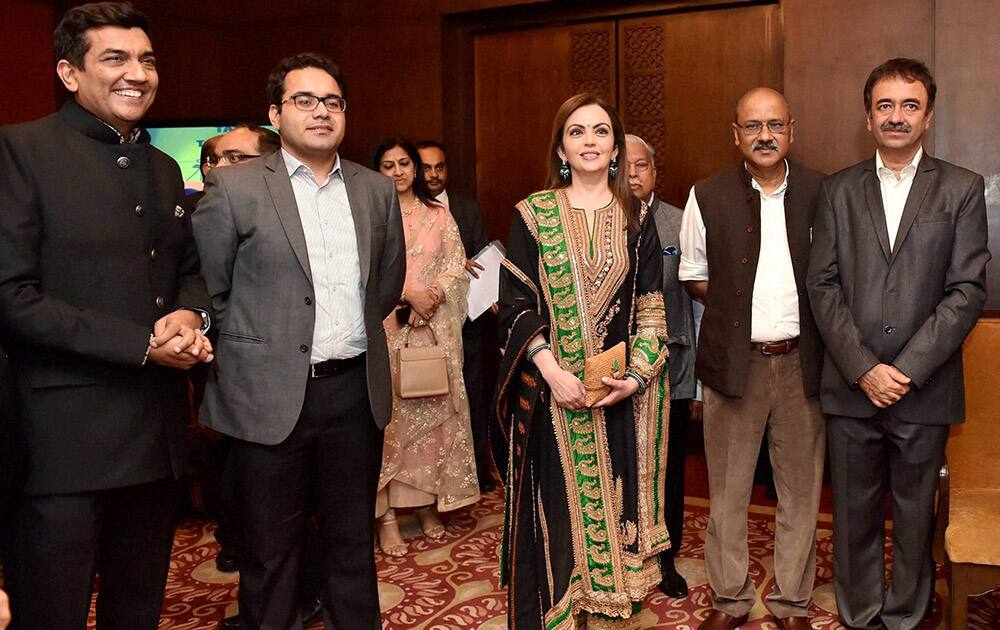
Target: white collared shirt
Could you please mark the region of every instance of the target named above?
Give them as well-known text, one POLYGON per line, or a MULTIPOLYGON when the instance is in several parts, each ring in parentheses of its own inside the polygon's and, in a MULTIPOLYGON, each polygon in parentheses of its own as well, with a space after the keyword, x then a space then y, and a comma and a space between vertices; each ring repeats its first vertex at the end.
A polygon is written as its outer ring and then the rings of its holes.
MULTIPOLYGON (((760 248, 754 283, 751 308, 751 342, 781 341, 799 336, 799 299, 788 244, 785 216, 784 197, 788 181, 788 165, 785 161, 785 180, 774 192, 766 195, 756 180, 751 179, 751 185, 760 193, 761 207, 760 248)), ((681 255, 678 273, 679 281, 709 281, 706 239, 706 229, 693 186, 683 214, 680 232, 681 255)))
POLYGON ((441 193, 437 195, 435 199, 443 204, 445 208, 450 208, 448 195, 446 189, 443 189, 441 193))
POLYGON ((315 320, 310 360, 313 365, 330 359, 344 359, 359 355, 368 348, 363 309, 364 302, 360 260, 354 222, 339 155, 324 184, 320 187, 311 169, 282 148, 282 153, 293 190, 305 238, 315 297, 315 320))
POLYGON ((920 147, 909 164, 903 167, 899 180, 893 171, 884 165, 880 153, 876 150, 876 172, 880 182, 880 187, 890 247, 890 252, 895 246, 895 241, 905 204, 914 179, 918 164, 923 154, 922 146, 920 147))

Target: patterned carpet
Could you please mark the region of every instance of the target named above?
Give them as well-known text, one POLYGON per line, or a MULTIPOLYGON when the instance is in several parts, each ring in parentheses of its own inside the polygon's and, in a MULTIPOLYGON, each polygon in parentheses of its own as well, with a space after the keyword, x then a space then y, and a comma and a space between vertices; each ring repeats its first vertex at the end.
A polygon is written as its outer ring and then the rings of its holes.
MULTIPOLYGON (((400 519, 411 549, 409 555, 400 559, 377 555, 384 629, 461 630, 471 628, 498 630, 506 627, 505 594, 497 588, 496 550, 502 518, 502 500, 498 491, 493 491, 478 504, 443 517, 449 531, 445 539, 436 543, 420 535, 419 526, 412 517, 400 519)), ((160 630, 214 630, 222 617, 236 612, 237 579, 234 574, 222 574, 215 570, 214 559, 218 546, 213 537, 214 525, 205 521, 187 520, 178 528, 160 630)), ((710 607, 702 549, 708 518, 707 501, 689 497, 686 507, 686 531, 677 566, 692 588, 689 596, 680 601, 656 593, 647 597, 641 617, 643 628, 668 628, 693 630, 708 613, 710 607)), ((820 515, 818 563, 812 626, 818 630, 839 629, 831 583, 832 548, 829 515, 820 515)), ((773 579, 773 509, 754 506, 750 517, 751 572, 759 594, 767 594, 773 579)), ((1000 627, 1000 592, 971 600, 969 629, 992 629, 1000 627)), ((923 627, 943 630, 942 603, 948 594, 945 576, 939 572, 934 604, 934 619, 923 627)), ((776 624, 759 602, 744 629, 775 630, 776 624)), ((323 628, 321 622, 309 628, 323 628)))

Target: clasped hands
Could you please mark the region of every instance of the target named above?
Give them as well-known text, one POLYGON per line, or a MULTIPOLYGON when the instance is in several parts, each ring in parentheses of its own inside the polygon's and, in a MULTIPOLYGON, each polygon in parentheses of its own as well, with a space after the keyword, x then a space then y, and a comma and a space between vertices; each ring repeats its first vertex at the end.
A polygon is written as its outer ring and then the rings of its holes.
POLYGON ((911 379, 893 365, 879 363, 858 379, 858 384, 874 405, 880 408, 886 408, 897 402, 909 392, 911 379))
POLYGON ((202 319, 199 313, 185 309, 179 309, 163 317, 156 321, 149 341, 148 362, 179 369, 189 369, 200 362, 207 363, 214 359, 213 349, 210 341, 201 331, 202 319))
MULTIPOLYGON (((541 354, 548 353, 552 359, 551 364, 545 363, 545 367, 540 369, 543 377, 548 385, 557 404, 562 407, 576 411, 586 409, 586 390, 581 380, 574 374, 557 365, 549 350, 545 350, 541 354)), ((612 390, 603 398, 592 405, 591 408, 597 408, 611 406, 637 393, 639 386, 633 378, 617 379, 604 376, 601 381, 612 390)))
POLYGON ((405 291, 405 301, 412 307, 408 322, 411 326, 418 327, 426 325, 436 312, 438 308, 446 299, 444 292, 440 287, 433 285, 427 287, 405 291))

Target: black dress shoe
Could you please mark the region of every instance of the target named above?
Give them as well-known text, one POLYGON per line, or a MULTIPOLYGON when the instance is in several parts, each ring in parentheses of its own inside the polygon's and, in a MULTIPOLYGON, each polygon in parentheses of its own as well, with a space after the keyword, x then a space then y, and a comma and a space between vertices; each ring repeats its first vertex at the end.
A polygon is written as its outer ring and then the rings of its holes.
POLYGON ((238 565, 235 557, 219 554, 216 558, 216 567, 218 571, 225 573, 232 573, 238 571, 238 565))
POLYGON ((670 563, 664 561, 661 566, 662 578, 658 588, 663 594, 673 598, 682 598, 687 596, 689 591, 686 581, 676 570, 671 559, 670 563))
POLYGON ((323 610, 321 601, 317 598, 314 598, 306 603, 302 603, 300 610, 303 626, 307 626, 321 618, 323 610))
POLYGON ((218 630, 240 630, 242 626, 241 625, 238 615, 234 615, 223 619, 219 623, 218 630))

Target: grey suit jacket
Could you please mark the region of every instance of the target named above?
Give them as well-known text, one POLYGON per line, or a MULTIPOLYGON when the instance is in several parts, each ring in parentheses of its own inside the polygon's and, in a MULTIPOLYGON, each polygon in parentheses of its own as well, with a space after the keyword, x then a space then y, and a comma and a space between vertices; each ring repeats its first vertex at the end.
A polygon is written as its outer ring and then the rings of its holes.
POLYGON ((654 197, 652 210, 661 246, 663 265, 663 292, 667 317, 671 399, 690 399, 695 397, 696 384, 695 373, 695 338, 692 303, 691 298, 678 279, 678 270, 680 258, 679 234, 683 210, 654 197))
POLYGON ((821 382, 821 404, 825 413, 855 417, 870 417, 878 411, 856 383, 861 376, 878 363, 893 364, 912 380, 911 391, 888 409, 900 421, 925 424, 949 424, 964 421, 964 389, 961 346, 964 339, 976 322, 985 301, 985 268, 989 259, 984 181, 980 175, 924 154, 920 162, 903 211, 894 246, 890 248, 874 157, 825 178, 820 190, 807 283, 814 317, 827 347, 821 382))
MULTIPOLYGON (((193 216, 194 231, 202 261, 202 269, 216 313, 213 325, 219 333, 200 417, 205 425, 239 439, 262 444, 278 444, 292 432, 302 408, 308 375, 315 317, 314 295, 305 238, 290 180, 280 151, 265 158, 211 172, 206 181, 206 193, 193 216)), ((400 299, 405 273, 405 254, 399 205, 390 179, 342 158, 341 164, 356 231, 364 294, 364 317, 368 340, 366 360, 369 399, 376 424, 383 429, 390 419, 392 400, 389 360, 383 321, 400 299)))

